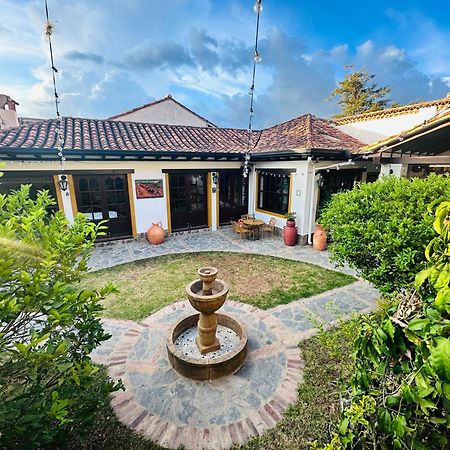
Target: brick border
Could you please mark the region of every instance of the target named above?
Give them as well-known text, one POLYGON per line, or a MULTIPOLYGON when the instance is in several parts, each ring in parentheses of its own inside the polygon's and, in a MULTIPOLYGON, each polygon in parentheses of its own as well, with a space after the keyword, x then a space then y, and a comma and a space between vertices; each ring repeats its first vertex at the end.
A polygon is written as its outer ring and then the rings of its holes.
MULTIPOLYGON (((212 425, 206 428, 197 428, 190 426, 181 426, 167 421, 149 412, 136 401, 127 376, 129 370, 150 373, 156 369, 156 361, 144 361, 128 360, 127 356, 138 340, 142 331, 149 327, 169 328, 170 324, 161 323, 160 319, 168 314, 180 309, 185 310, 187 315, 192 313, 189 303, 185 300, 165 307, 138 323, 125 320, 105 319, 105 323, 125 325, 129 327, 113 349, 106 362, 110 376, 115 379, 121 378, 127 390, 112 393, 111 405, 119 420, 130 428, 162 446, 175 449, 181 445, 188 450, 226 450, 236 444, 243 444, 253 437, 261 435, 276 425, 289 405, 297 401, 298 385, 303 381, 302 377, 304 365, 297 345, 292 345, 292 335, 275 316, 254 306, 233 301, 227 300, 229 305, 254 315, 265 323, 278 338, 279 342, 275 348, 282 351, 286 357, 285 367, 275 392, 262 407, 253 410, 246 416, 237 421, 224 425, 212 425)), ((258 349, 251 352, 258 355, 258 349)))

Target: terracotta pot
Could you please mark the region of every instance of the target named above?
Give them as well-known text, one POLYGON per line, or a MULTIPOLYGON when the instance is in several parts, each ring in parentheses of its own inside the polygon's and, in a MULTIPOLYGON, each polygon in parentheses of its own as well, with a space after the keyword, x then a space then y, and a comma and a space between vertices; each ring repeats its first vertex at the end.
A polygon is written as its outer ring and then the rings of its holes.
POLYGON ((327 235, 322 225, 318 224, 317 223, 316 228, 313 237, 313 248, 318 251, 323 251, 326 249, 327 245, 327 235))
POLYGON ((162 222, 158 222, 157 224, 153 223, 151 227, 147 230, 147 237, 150 243, 154 245, 158 245, 164 242, 165 236, 165 231, 162 227, 162 222))
POLYGON ((284 244, 288 246, 295 246, 297 242, 298 236, 298 229, 295 225, 295 221, 293 220, 288 220, 287 222, 286 220, 286 225, 283 232, 284 244))

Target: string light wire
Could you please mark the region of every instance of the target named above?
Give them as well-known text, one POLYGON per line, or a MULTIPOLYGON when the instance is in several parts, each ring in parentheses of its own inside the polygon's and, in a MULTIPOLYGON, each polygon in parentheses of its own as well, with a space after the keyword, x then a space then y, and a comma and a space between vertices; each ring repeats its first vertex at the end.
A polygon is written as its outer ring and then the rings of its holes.
POLYGON ((58 156, 60 159, 61 171, 64 171, 64 164, 66 159, 63 153, 63 149, 64 145, 63 141, 62 122, 59 109, 59 96, 57 90, 56 78, 56 74, 58 71, 54 63, 54 58, 52 42, 51 36, 52 36, 54 30, 54 26, 49 18, 49 12, 47 0, 44 0, 45 8, 46 21, 45 30, 45 35, 47 39, 49 46, 49 51, 52 74, 53 90, 55 106, 56 116, 56 125, 55 129, 56 139, 56 148, 58 151, 58 156))
POLYGON ((252 145, 252 122, 254 114, 254 95, 255 87, 256 65, 261 62, 261 58, 258 49, 259 32, 260 18, 262 10, 262 0, 256 0, 255 4, 253 9, 256 15, 256 22, 255 41, 253 55, 253 60, 252 79, 250 88, 249 92, 250 100, 249 115, 249 119, 247 137, 247 147, 246 152, 244 157, 243 176, 245 179, 248 175, 249 167, 249 163, 251 155, 252 145))

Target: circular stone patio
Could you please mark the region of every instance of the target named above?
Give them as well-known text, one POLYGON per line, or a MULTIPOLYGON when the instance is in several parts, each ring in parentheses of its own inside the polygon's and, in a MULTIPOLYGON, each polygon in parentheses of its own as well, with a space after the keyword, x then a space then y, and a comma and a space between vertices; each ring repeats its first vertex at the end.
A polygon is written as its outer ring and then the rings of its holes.
POLYGON ((297 346, 298 341, 277 316, 252 306, 228 300, 221 311, 237 318, 246 326, 248 334, 248 357, 243 367, 234 375, 211 381, 195 381, 183 377, 173 370, 168 361, 165 344, 167 331, 176 321, 195 312, 187 301, 175 303, 166 307, 140 322, 109 319, 104 319, 104 329, 113 336, 94 351, 93 358, 95 362, 107 365, 110 377, 122 380, 127 390, 114 393, 112 403, 115 412, 120 420, 129 427, 163 446, 175 449, 182 445, 187 449, 225 449, 244 442, 253 436, 259 435, 275 425, 288 405, 296 401, 298 384, 302 378, 302 363, 297 346))

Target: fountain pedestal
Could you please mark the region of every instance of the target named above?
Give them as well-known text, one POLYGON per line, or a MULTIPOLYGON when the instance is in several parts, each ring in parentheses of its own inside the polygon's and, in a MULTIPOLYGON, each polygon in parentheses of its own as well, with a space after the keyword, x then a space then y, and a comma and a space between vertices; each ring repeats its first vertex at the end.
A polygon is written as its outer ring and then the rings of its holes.
POLYGON ((215 313, 218 309, 222 307, 228 295, 229 287, 223 280, 216 279, 218 271, 212 267, 205 267, 198 270, 200 279, 186 285, 186 292, 189 302, 199 313, 180 320, 169 332, 167 346, 169 360, 174 369, 184 376, 198 380, 213 379, 236 372, 245 362, 247 351, 247 335, 244 327, 238 320, 223 314, 215 313), (190 340, 182 337, 187 330, 195 330, 195 343, 196 347, 195 352, 177 350, 177 345, 184 349, 190 340), (227 344, 222 347, 217 335, 218 324, 222 327, 219 334, 225 330, 226 336, 224 340, 227 344), (234 335, 234 344, 229 347, 230 337, 234 335))
POLYGON ((217 327, 218 323, 218 317, 216 313, 208 314, 200 313, 198 324, 198 335, 196 338, 196 343, 198 347, 201 354, 205 354, 220 349, 220 344, 216 336, 217 327))

